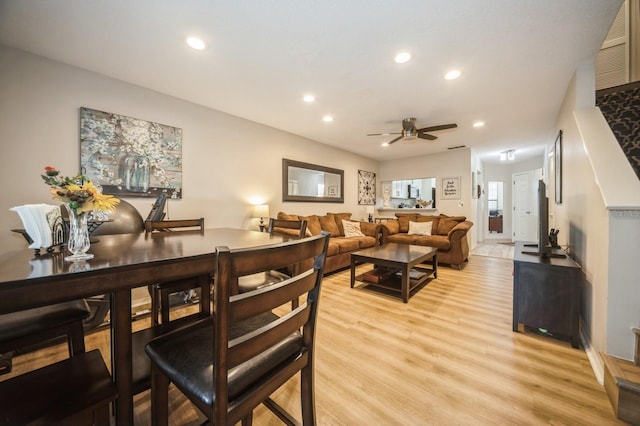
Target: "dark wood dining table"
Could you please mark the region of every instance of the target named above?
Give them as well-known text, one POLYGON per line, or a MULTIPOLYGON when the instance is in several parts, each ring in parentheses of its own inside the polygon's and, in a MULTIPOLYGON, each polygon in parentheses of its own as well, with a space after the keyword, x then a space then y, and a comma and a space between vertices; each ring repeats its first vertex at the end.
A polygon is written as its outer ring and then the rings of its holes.
POLYGON ((31 250, 27 249, 5 253, 0 256, 0 314, 9 313, 36 307, 103 294, 110 294, 111 304, 111 329, 112 373, 118 392, 116 403, 116 425, 133 425, 132 359, 131 289, 158 282, 215 272, 215 246, 226 246, 233 249, 266 245, 283 241, 282 237, 260 232, 228 228, 214 228, 201 231, 168 232, 145 234, 101 235, 98 243, 92 244, 90 252, 94 254, 94 259, 72 263, 64 261, 64 253, 54 253, 38 256, 31 250))

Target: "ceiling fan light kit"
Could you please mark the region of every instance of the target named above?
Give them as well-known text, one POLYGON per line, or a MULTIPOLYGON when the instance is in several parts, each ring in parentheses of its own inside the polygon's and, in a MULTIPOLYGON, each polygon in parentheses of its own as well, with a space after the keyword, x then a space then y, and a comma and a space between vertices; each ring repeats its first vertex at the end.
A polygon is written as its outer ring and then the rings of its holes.
POLYGON ((439 125, 421 128, 417 128, 416 123, 416 119, 415 117, 405 118, 402 122, 402 133, 385 133, 369 134, 366 136, 377 136, 397 134, 402 135, 389 142, 385 146, 390 145, 400 140, 401 140, 405 143, 414 143, 419 139, 423 139, 432 141, 437 139, 437 137, 426 132, 431 132, 455 128, 457 128, 457 124, 453 123, 449 124, 439 125))

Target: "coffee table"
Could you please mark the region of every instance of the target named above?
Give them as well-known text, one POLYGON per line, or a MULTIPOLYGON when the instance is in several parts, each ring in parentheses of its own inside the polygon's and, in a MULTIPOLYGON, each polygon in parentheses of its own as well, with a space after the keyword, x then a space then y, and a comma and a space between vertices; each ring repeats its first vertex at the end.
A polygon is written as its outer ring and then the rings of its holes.
POLYGON ((383 245, 358 251, 351 254, 351 276, 350 287, 354 287, 356 280, 366 284, 391 290, 400 293, 404 303, 408 303, 410 292, 415 288, 422 284, 433 274, 433 278, 437 278, 437 248, 426 246, 389 243, 383 245), (386 268, 400 272, 400 277, 393 273, 389 276, 376 282, 367 279, 368 272, 357 276, 355 272, 357 266, 364 263, 371 263, 376 268, 386 268), (417 267, 430 259, 432 260, 432 268, 427 268, 423 266, 417 267), (412 270, 422 275, 415 279, 409 278, 412 270))

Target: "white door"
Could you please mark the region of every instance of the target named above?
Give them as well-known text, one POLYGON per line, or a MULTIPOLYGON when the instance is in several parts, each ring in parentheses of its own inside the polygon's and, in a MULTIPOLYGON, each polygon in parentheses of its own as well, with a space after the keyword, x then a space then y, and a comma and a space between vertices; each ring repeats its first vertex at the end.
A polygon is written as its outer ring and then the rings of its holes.
POLYGON ((518 173, 513 175, 513 232, 512 241, 537 241, 537 222, 538 224, 536 200, 537 186, 533 184, 536 180, 536 171, 518 173))

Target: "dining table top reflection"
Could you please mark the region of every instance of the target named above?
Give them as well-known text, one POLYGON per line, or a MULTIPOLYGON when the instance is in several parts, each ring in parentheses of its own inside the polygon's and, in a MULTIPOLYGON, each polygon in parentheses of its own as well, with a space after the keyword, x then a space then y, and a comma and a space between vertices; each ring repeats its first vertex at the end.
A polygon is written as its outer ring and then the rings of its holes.
POLYGON ((116 425, 133 424, 132 366, 131 355, 131 289, 155 283, 215 272, 215 247, 226 246, 232 249, 255 247, 282 242, 284 238, 261 232, 229 228, 212 228, 201 231, 187 231, 110 235, 101 235, 97 242, 92 243, 90 251, 95 257, 87 261, 69 262, 64 261, 65 253, 55 252, 39 255, 28 249, 9 252, 0 256, 0 314, 8 313, 102 294, 111 294, 112 372, 118 389, 118 398, 116 402, 116 425))

